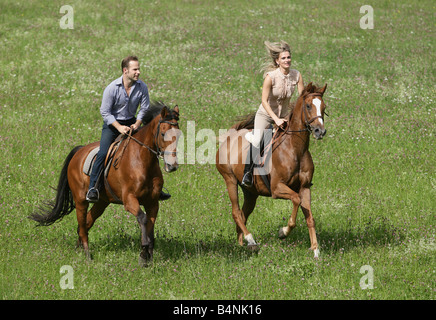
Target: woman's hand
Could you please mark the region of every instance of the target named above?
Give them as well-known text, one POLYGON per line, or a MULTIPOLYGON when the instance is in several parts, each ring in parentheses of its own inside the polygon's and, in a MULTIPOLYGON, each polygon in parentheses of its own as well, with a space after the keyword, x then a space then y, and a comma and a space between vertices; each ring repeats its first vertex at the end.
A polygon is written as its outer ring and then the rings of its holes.
POLYGON ((282 127, 287 121, 286 119, 278 118, 274 119, 275 122, 278 127, 282 127))

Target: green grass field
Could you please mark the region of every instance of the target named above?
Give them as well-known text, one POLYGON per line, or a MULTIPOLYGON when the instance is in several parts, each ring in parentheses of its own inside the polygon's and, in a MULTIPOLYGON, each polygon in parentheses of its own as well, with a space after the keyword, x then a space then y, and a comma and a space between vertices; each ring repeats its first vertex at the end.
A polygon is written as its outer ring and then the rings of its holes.
POLYGON ((435 18, 436 6, 432 1, 203 1, 46 1, 20 1, 2 0, 0 8, 0 299, 268 299, 283 300, 312 299, 436 299, 435 249, 436 178, 435 171, 435 18), (140 232, 136 219, 121 206, 111 205, 90 232, 90 245, 94 260, 88 264, 81 249, 75 249, 77 223, 74 211, 60 222, 48 227, 35 227, 35 223, 27 218, 45 200, 52 199, 63 161, 73 147, 97 141, 100 137, 102 121, 99 111, 103 89, 120 74, 120 62, 126 55, 135 54, 141 59, 141 77, 149 86, 151 99, 179 105, 181 112, 180 126, 186 137, 187 121, 195 121, 196 130, 209 129, 216 133, 231 126, 237 117, 255 111, 260 103, 262 75, 259 71, 265 52, 263 41, 289 41, 293 51, 293 67, 301 72, 305 83, 329 84, 324 100, 328 104, 327 135, 323 141, 311 141, 310 149, 315 163, 312 203, 321 253, 319 260, 314 259, 304 218, 300 209, 296 227, 286 240, 278 240, 278 231, 289 218, 292 203, 261 197, 247 224, 261 248, 257 254, 237 246, 235 227, 224 181, 213 164, 182 164, 177 172, 163 175, 172 199, 161 204, 156 227, 156 241, 153 266, 139 269, 140 232), (60 8, 67 3, 74 9, 74 29, 62 29, 60 8), (364 4, 374 8, 374 29, 361 29, 359 22, 364 14, 359 11, 364 4), (74 289, 62 289, 62 266, 72 266, 74 289), (373 269, 373 288, 361 289, 360 282, 367 273, 359 273, 365 265, 373 269))

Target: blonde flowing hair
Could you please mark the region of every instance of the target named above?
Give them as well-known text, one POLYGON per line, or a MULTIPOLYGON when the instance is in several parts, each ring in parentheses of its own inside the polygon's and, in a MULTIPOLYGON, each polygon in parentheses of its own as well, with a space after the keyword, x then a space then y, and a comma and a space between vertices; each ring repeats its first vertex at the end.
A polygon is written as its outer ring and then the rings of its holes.
POLYGON ((263 76, 265 79, 267 72, 272 71, 278 68, 276 61, 279 57, 280 53, 284 52, 288 52, 292 55, 291 50, 289 44, 281 40, 280 42, 273 42, 265 41, 264 43, 266 47, 268 54, 265 59, 265 63, 262 65, 261 72, 263 72, 263 76))

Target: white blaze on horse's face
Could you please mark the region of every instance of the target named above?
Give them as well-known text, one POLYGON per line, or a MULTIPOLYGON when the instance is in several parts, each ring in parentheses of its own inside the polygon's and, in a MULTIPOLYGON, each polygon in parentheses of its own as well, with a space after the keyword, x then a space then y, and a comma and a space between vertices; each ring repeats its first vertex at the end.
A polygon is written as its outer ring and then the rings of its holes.
MULTIPOLYGON (((321 117, 322 116, 321 113, 321 100, 318 98, 314 98, 312 102, 316 107, 317 112, 317 116, 321 117)), ((319 120, 322 126, 323 122, 322 118, 319 118, 319 120)))

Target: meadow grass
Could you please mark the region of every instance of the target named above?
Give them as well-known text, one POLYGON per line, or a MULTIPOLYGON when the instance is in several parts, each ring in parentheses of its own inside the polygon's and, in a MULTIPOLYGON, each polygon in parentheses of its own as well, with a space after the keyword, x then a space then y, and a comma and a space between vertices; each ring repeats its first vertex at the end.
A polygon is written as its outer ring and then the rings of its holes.
POLYGON ((366 2, 344 1, 236 1, 226 2, 204 1, 70 1, 74 11, 74 29, 61 29, 59 25, 61 1, 32 1, 20 2, 4 0, 0 4, 0 237, 0 298, 5 299, 314 299, 435 299, 435 293, 435 95, 435 6, 431 1, 366 2), (107 84, 120 75, 120 60, 131 53, 138 55, 141 61, 141 77, 149 87, 151 99, 179 105, 181 112, 180 126, 186 137, 187 121, 195 121, 196 130, 211 129, 216 133, 231 126, 237 117, 256 110, 260 102, 262 76, 259 71, 265 51, 263 41, 287 40, 292 46, 293 67, 301 72, 305 82, 328 83, 325 99, 329 116, 326 120, 327 135, 323 141, 311 141, 310 148, 315 164, 312 204, 321 251, 320 259, 314 260, 303 215, 299 212, 296 229, 284 240, 277 239, 278 229, 286 224, 292 206, 287 201, 260 198, 247 226, 260 246, 260 252, 251 253, 237 245, 235 227, 224 181, 212 164, 184 164, 173 174, 164 174, 165 184, 173 198, 161 204, 156 227, 156 244, 153 266, 139 269, 140 233, 135 218, 120 206, 110 205, 89 233, 93 262, 87 263, 81 249, 75 249, 77 224, 74 212, 53 226, 37 228, 27 217, 44 201, 53 198, 62 163, 72 147, 99 140, 102 121, 99 111, 102 93, 107 84), (369 4, 374 7, 374 29, 361 29, 359 7, 369 4), (74 269, 74 290, 62 290, 60 269, 65 264, 74 269), (362 290, 360 268, 367 265, 374 269, 374 288, 362 290))

